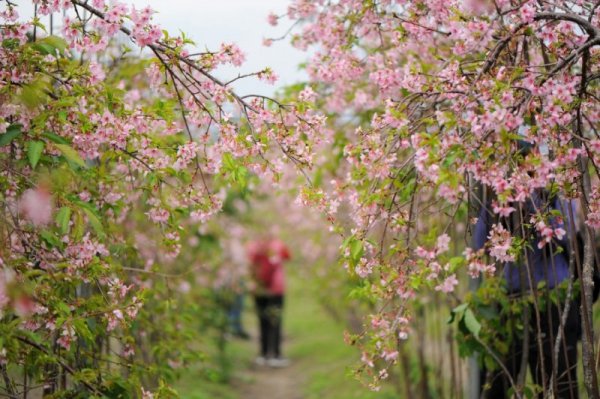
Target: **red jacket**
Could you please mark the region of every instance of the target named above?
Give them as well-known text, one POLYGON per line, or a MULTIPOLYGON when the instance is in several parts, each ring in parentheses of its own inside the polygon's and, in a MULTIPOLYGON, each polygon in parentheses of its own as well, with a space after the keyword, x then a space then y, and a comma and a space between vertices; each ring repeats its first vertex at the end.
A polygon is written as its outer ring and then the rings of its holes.
POLYGON ((252 273, 258 285, 256 294, 277 295, 283 295, 285 291, 285 284, 283 262, 290 259, 290 254, 288 248, 281 240, 275 239, 270 240, 256 241, 249 243, 247 253, 252 266, 252 273))

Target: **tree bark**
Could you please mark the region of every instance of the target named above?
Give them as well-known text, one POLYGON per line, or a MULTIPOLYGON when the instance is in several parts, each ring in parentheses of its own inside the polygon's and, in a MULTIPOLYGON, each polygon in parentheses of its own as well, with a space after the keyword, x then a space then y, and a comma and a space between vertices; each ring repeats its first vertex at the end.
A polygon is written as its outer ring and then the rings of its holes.
MULTIPOLYGON (((594 249, 593 234, 588 227, 584 227, 584 252, 582 269, 580 272, 582 289, 581 290, 581 318, 583 326, 582 343, 583 371, 585 387, 589 398, 600 399, 600 394, 595 366, 594 333, 592 320, 593 320, 592 306, 593 302, 593 283, 594 249)), ((580 163, 582 171, 582 183, 583 189, 582 202, 581 206, 587 219, 587 200, 590 189, 590 179, 586 160, 582 159, 580 163)))
MULTIPOLYGON (((595 367, 593 319, 592 307, 593 303, 593 283, 594 252, 595 248, 593 231, 584 224, 584 248, 583 265, 580 273, 582 288, 581 313, 583 326, 582 345, 583 365, 584 383, 589 398, 600 399, 600 389, 598 383, 598 378, 595 367)), ((588 199, 591 192, 591 183, 588 164, 588 158, 580 155, 578 160, 580 172, 581 207, 585 220, 587 220, 587 212, 589 208, 588 199)), ((580 138, 583 134, 582 111, 579 104, 575 123, 574 148, 585 149, 580 138)), ((585 51, 582 58, 582 68, 579 92, 579 99, 583 101, 587 80, 587 72, 589 56, 589 51, 585 51)))

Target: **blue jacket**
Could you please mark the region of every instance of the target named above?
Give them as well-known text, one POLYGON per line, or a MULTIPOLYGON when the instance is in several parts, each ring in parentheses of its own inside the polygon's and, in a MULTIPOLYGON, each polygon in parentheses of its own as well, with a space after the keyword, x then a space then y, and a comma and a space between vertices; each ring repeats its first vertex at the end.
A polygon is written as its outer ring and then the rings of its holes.
MULTIPOLYGON (((553 288, 569 277, 569 270, 568 251, 571 233, 571 227, 568 208, 569 204, 575 216, 575 205, 573 201, 565 202, 555 197, 550 205, 551 209, 559 210, 562 215, 562 222, 553 217, 549 224, 553 228, 562 228, 567 232, 560 241, 555 238, 541 249, 537 247, 540 239, 534 228, 529 229, 530 233, 529 244, 530 248, 526 249, 527 263, 522 255, 517 263, 511 262, 504 264, 504 274, 509 292, 517 292, 521 290, 520 268, 525 268, 525 289, 529 289, 531 280, 536 285, 542 281, 546 281, 548 288, 553 288), (558 247, 562 247, 564 251, 557 253, 558 247), (531 269, 529 274, 527 268, 528 264, 531 269)), ((493 224, 495 219, 491 210, 483 206, 474 229, 473 240, 473 249, 478 250, 484 247, 493 224)), ((542 203, 538 198, 533 200, 537 203, 542 203)))

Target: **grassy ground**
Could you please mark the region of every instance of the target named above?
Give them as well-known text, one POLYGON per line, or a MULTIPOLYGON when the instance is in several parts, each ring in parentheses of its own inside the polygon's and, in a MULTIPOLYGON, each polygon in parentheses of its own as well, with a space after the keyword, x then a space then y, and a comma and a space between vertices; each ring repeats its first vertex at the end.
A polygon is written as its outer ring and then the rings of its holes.
MULTIPOLYGON (((284 322, 284 353, 293 361, 293 366, 285 372, 273 373, 269 378, 273 379, 284 378, 291 379, 296 393, 293 397, 281 396, 277 399, 361 399, 384 399, 402 396, 389 392, 372 393, 348 376, 348 367, 356 362, 358 354, 355 348, 345 345, 342 338, 344 327, 331 319, 305 286, 311 283, 291 277, 290 290, 286 299, 284 322)), ((256 322, 252 304, 247 302, 244 317, 245 326, 254 334, 251 341, 232 340, 227 342, 224 368, 226 373, 211 371, 200 365, 185 371, 177 386, 182 398, 197 399, 267 399, 273 396, 248 395, 248 387, 259 385, 266 374, 257 373, 251 362, 257 354, 256 322)), ((580 359, 579 364, 579 386, 583 389, 583 382, 580 359)), ((600 318, 600 306, 596 305, 595 312, 596 323, 600 318)), ((218 345, 204 345, 214 349, 218 345)), ((215 352, 207 355, 215 357, 215 352)), ((208 364, 215 364, 214 360, 208 364)))
POLYGON ((289 333, 292 339, 286 353, 289 357, 300 363, 306 377, 305 389, 304 393, 306 399, 353 399, 389 398, 394 397, 383 392, 373 393, 363 387, 349 375, 348 367, 356 362, 358 354, 356 349, 348 346, 343 341, 343 326, 333 321, 324 311, 316 301, 300 289, 298 281, 296 285, 292 290, 286 322, 289 333))
MULTIPOLYGON (((307 283, 293 277, 289 283, 290 289, 286 298, 284 321, 284 354, 294 362, 293 370, 301 384, 299 395, 305 399, 353 399, 390 398, 394 397, 391 393, 381 392, 376 393, 368 391, 348 375, 347 367, 356 361, 358 354, 356 350, 343 343, 343 327, 332 320, 324 311, 308 291, 301 287, 307 283)), ((243 390, 244 385, 260 383, 254 379, 262 377, 249 371, 256 353, 256 324, 252 303, 247 303, 244 318, 245 324, 254 337, 251 341, 232 340, 228 344, 227 355, 230 377, 229 381, 218 381, 218 374, 214 374, 213 380, 201 377, 207 375, 201 366, 186 370, 177 386, 182 398, 197 399, 249 399, 240 395, 243 390)))

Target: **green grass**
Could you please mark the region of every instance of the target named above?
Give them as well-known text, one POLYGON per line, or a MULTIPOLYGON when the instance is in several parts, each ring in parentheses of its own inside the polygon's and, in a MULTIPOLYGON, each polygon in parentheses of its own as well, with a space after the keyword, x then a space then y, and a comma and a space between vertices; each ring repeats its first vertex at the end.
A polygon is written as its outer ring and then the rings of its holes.
MULTIPOLYGON (((288 294, 285 299, 283 352, 295 363, 295 368, 302 383, 303 397, 307 399, 368 399, 375 398, 382 399, 396 397, 391 391, 371 392, 350 376, 349 367, 356 363, 359 355, 357 349, 347 346, 343 341, 344 327, 329 317, 308 289, 310 282, 301 280, 291 275, 288 294)), ((256 354, 257 343, 253 341, 244 341, 234 340, 229 342, 227 350, 227 358, 230 362, 232 378, 227 382, 219 382, 217 378, 207 380, 201 365, 186 370, 176 387, 182 398, 197 399, 241 399, 235 387, 247 382, 248 376, 245 372, 256 354)), ((256 322, 251 298, 247 298, 244 321, 249 330, 256 331, 256 322)), ((214 357, 215 353, 207 354, 214 357)))
MULTIPOLYGON (((182 372, 182 376, 175 386, 181 398, 188 399, 244 399, 239 397, 234 381, 244 381, 244 377, 241 372, 247 368, 254 356, 254 348, 248 342, 236 340, 228 340, 223 357, 218 351, 218 342, 216 337, 202 337, 203 342, 202 346, 208 361, 204 364, 196 364, 182 372)), ((250 313, 251 309, 246 312, 250 313)))
POLYGON ((357 349, 346 345, 343 340, 344 326, 335 322, 306 290, 302 288, 303 282, 294 279, 290 292, 290 298, 287 304, 285 326, 292 340, 286 351, 289 357, 300 363, 301 368, 306 377, 305 394, 306 399, 362 399, 395 397, 384 392, 373 393, 363 386, 350 375, 350 367, 357 362, 359 354, 357 349))

